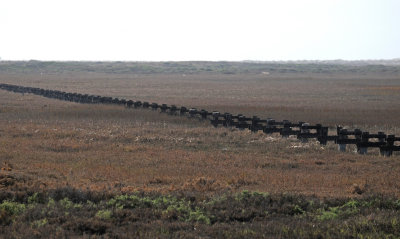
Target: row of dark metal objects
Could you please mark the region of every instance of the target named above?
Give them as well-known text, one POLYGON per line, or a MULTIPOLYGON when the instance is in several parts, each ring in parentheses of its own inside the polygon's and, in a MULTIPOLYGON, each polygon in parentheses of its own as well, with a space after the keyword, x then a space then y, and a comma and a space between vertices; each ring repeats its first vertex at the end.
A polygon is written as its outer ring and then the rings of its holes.
POLYGON ((240 114, 236 115, 214 111, 199 110, 195 108, 179 107, 172 105, 152 103, 122 99, 92 95, 67 92, 6 84, 0 84, 0 89, 2 89, 18 93, 30 93, 56 99, 79 103, 94 104, 108 104, 123 105, 129 108, 148 108, 154 110, 159 110, 165 114, 187 116, 191 118, 198 118, 202 120, 209 120, 213 126, 235 127, 239 129, 248 129, 253 132, 262 131, 267 134, 278 133, 283 137, 287 137, 293 135, 303 142, 307 142, 311 138, 318 140, 320 144, 325 145, 330 141, 339 145, 339 151, 346 151, 346 145, 351 144, 356 145, 358 153, 363 154, 367 154, 368 148, 379 148, 381 155, 386 156, 391 156, 394 151, 400 151, 400 146, 395 144, 400 142, 400 138, 393 135, 388 135, 383 132, 379 132, 376 134, 371 134, 357 129, 350 131, 339 126, 336 127, 336 135, 329 135, 329 128, 320 124, 313 125, 303 122, 293 123, 287 120, 279 121, 272 119, 261 119, 257 116, 249 117, 240 114))

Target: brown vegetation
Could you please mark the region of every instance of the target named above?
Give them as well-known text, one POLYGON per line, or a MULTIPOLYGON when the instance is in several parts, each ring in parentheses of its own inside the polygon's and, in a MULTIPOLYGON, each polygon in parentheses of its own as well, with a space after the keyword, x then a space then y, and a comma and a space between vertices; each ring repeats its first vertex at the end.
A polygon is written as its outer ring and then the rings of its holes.
MULTIPOLYGON (((379 156, 377 151, 371 150, 369 155, 357 155, 351 147, 346 153, 339 153, 333 143, 323 147, 314 141, 304 144, 293 138, 284 139, 277 135, 253 134, 246 130, 214 128, 206 122, 140 109, 127 109, 123 107, 98 105, 82 105, 54 100, 28 94, 24 95, 0 91, 0 188, 3 200, 13 198, 22 198, 24 193, 47 192, 64 188, 116 195, 137 192, 165 195, 180 193, 187 195, 193 194, 198 199, 222 195, 234 195, 245 190, 267 192, 277 195, 287 193, 316 198, 361 198, 371 195, 389 195, 400 198, 400 163, 398 154, 388 158, 379 156)), ((78 72, 51 73, 47 74, 2 72, 0 76, 1 83, 7 83, 84 93, 96 94, 161 103, 173 104, 252 115, 327 124, 333 126, 337 123, 370 130, 399 134, 400 103, 398 89, 400 84, 398 76, 390 74, 374 75, 327 75, 302 73, 298 75, 226 74, 201 73, 192 75, 173 74, 137 75, 78 72)), ((109 221, 100 219, 108 213, 98 216, 96 223, 70 221, 62 228, 83 233, 95 233, 112 227, 109 221)), ((178 227, 177 231, 187 230, 192 224, 173 223, 170 227, 178 227)), ((251 224, 251 231, 259 231, 266 221, 251 224)), ((166 221, 176 216, 173 212, 161 215, 166 221)), ((159 223, 158 219, 149 219, 149 226, 159 223)), ((123 217, 138 217, 127 212, 117 212, 127 214, 123 217)), ((233 225, 220 224, 223 229, 233 225)))
POLYGON ((1 115, 1 157, 4 165, 13 163, 13 171, 21 171, 44 179, 49 186, 56 187, 67 185, 84 189, 122 191, 146 190, 171 191, 189 188, 199 188, 193 180, 209 180, 203 190, 240 190, 247 189, 274 192, 288 192, 329 196, 342 196, 351 195, 353 184, 362 185, 369 184, 368 189, 372 192, 399 193, 398 171, 392 169, 398 168, 400 162, 395 158, 382 158, 373 149, 370 156, 362 156, 351 153, 338 153, 334 144, 323 147, 313 140, 306 144, 299 143, 297 139, 283 139, 277 135, 255 134, 245 131, 221 128, 215 129, 205 122, 188 119, 184 117, 173 117, 147 110, 129 109, 115 106, 83 105, 47 99, 37 96, 1 92, 3 107, 1 115))

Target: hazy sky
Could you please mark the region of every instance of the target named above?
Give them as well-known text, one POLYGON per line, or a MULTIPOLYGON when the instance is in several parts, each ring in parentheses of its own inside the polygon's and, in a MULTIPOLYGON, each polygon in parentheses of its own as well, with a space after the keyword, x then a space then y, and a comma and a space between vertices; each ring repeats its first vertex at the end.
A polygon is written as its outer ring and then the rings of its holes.
POLYGON ((4 60, 124 60, 143 61, 186 60, 271 60, 385 59, 400 58, 400 0, 205 0, 108 0, 0 0, 0 58, 4 60))

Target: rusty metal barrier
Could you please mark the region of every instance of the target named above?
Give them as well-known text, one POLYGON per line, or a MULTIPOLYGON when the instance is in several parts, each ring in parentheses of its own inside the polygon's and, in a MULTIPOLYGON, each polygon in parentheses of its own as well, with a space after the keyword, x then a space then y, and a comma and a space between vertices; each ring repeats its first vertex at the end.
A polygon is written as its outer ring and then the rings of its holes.
POLYGON ((329 128, 320 124, 311 125, 305 122, 301 122, 293 123, 287 120, 279 121, 270 118, 266 119, 261 119, 257 116, 247 117, 241 114, 235 115, 228 113, 221 113, 217 111, 198 110, 194 108, 172 105, 145 102, 84 94, 63 92, 63 91, 45 89, 7 84, 0 84, 0 89, 22 94, 29 93, 55 99, 85 104, 107 104, 122 105, 128 108, 145 108, 155 110, 159 109, 161 113, 166 113, 170 115, 175 115, 186 116, 203 120, 209 120, 211 124, 215 127, 221 126, 226 127, 234 127, 242 130, 247 129, 253 132, 262 131, 267 134, 278 133, 283 137, 296 136, 300 141, 305 143, 310 139, 315 139, 325 146, 330 140, 338 145, 339 151, 346 152, 346 145, 350 144, 355 145, 359 154, 367 154, 369 148, 379 148, 381 156, 392 156, 394 151, 400 151, 400 138, 393 135, 388 135, 383 132, 379 132, 374 134, 357 129, 351 131, 338 126, 336 128, 335 135, 329 134, 329 128))

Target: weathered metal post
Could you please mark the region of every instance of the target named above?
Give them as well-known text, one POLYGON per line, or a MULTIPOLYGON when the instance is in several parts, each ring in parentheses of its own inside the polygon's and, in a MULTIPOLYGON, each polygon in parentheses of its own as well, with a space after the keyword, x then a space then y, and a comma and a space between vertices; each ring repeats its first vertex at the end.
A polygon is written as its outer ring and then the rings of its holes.
POLYGON ((378 132, 379 137, 380 135, 379 139, 379 142, 384 143, 386 138, 385 135, 385 133, 380 131, 381 132, 378 132))
POLYGON ((161 112, 162 113, 166 113, 166 111, 169 107, 165 104, 162 104, 160 108, 161 112))
POLYGON ((355 136, 358 141, 359 141, 357 145, 357 152, 362 155, 368 154, 367 153, 368 151, 368 147, 364 146, 368 144, 369 136, 369 132, 363 132, 359 129, 355 129, 355 136))
POLYGON ((283 138, 287 138, 289 137, 289 133, 291 129, 290 125, 291 123, 291 122, 287 120, 283 120, 282 123, 282 129, 281 127, 279 134, 280 132, 280 134, 283 138))
POLYGON ((233 122, 232 115, 233 114, 228 113, 224 113, 223 118, 224 116, 224 121, 223 126, 227 127, 231 127, 232 125, 232 120, 233 122))
POLYGON ((196 108, 193 108, 189 109, 188 113, 189 111, 189 118, 191 118, 195 117, 195 116, 197 113, 197 109, 196 108))
POLYGON ((258 128, 258 124, 260 120, 260 118, 256 116, 253 116, 251 120, 251 126, 248 128, 253 132, 257 132, 259 127, 258 128))
MULTIPOLYGON (((378 139, 379 142, 383 144, 385 144, 386 136, 384 132, 379 131, 378 134, 378 136, 380 136, 378 139)), ((385 154, 385 152, 382 152, 386 150, 382 150, 381 146, 380 148, 380 155, 384 156, 385 154)))
POLYGON ((169 114, 172 115, 176 115, 176 113, 178 109, 175 105, 171 105, 171 106, 169 110, 169 114))
POLYGON ((201 111, 199 113, 201 117, 201 120, 206 120, 208 115, 208 111, 207 111, 203 109, 201 109, 201 111))
POLYGON ((317 138, 321 145, 326 145, 328 140, 328 131, 329 133, 328 127, 323 127, 321 126, 319 133, 319 137, 317 138))
POLYGON ((134 108, 137 108, 142 106, 142 102, 140 101, 135 101, 134 104, 134 108))
POLYGON ((291 129, 289 128, 291 127, 288 127, 290 123, 290 121, 288 120, 283 120, 282 123, 283 128, 281 128, 281 132, 280 132, 282 136, 282 138, 287 138, 290 136, 287 134, 283 132, 285 132, 291 129))
POLYGON ((219 120, 220 114, 220 112, 214 111, 213 113, 212 111, 212 116, 211 123, 214 127, 218 127, 219 120))
POLYGON ((393 152, 393 148, 395 140, 395 135, 387 135, 386 141, 386 145, 385 146, 381 148, 381 155, 388 157, 390 157, 391 156, 393 152))
MULTIPOLYGON (((348 139, 347 138, 349 137, 345 134, 347 133, 347 129, 343 129, 342 127, 338 126, 337 125, 337 130, 338 140, 348 139)), ((338 145, 338 150, 341 152, 345 152, 346 150, 346 144, 340 143, 338 145)))
POLYGON ((143 102, 142 107, 145 108, 149 108, 150 106, 149 102, 143 102))
POLYGON ((188 112, 187 108, 183 106, 180 108, 180 116, 186 115, 184 114, 187 112, 188 112))
POLYGON ((153 103, 150 105, 153 111, 156 111, 158 108, 159 107, 157 103, 153 103))
MULTIPOLYGON (((301 126, 300 131, 300 133, 306 134, 310 133, 310 129, 309 131, 308 126, 311 124, 307 123, 303 123, 301 126)), ((302 143, 306 143, 308 142, 308 138, 302 138, 304 137, 300 138, 300 140, 302 143)))
POLYGON ((272 130, 275 126, 274 127, 275 121, 275 120, 271 118, 269 118, 268 117, 266 126, 263 130, 264 133, 268 134, 272 134, 273 130, 272 130))

